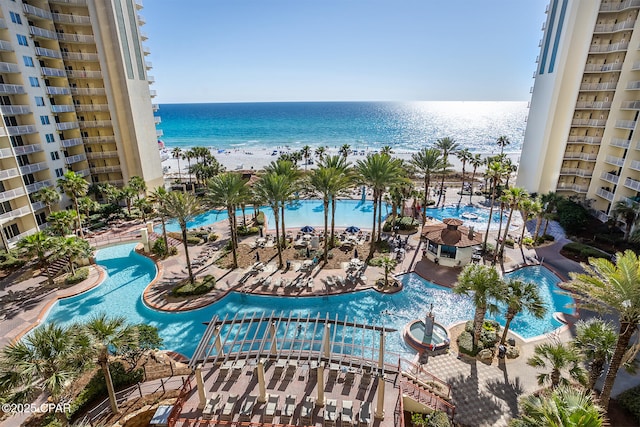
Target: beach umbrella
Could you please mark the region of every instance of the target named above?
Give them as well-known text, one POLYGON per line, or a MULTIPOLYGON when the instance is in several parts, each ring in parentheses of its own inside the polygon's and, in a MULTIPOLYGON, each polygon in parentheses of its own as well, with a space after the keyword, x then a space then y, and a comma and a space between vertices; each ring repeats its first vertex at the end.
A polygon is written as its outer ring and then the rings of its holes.
POLYGON ((346 232, 351 233, 356 233, 360 231, 360 228, 359 228, 355 226, 350 226, 346 228, 346 232))
POLYGON ((310 233, 315 231, 315 229, 311 226, 307 226, 309 225, 302 227, 300 231, 304 233, 310 233))

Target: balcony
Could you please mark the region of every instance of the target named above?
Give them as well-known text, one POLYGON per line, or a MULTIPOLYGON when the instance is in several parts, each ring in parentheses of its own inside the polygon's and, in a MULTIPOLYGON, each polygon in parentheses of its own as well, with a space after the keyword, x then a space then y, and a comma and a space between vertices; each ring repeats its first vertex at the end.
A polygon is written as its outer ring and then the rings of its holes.
POLYGON ((102 75, 101 71, 92 71, 74 70, 70 70, 66 73, 68 77, 73 78, 81 79, 85 78, 98 79, 102 79, 102 75))
POLYGON ((60 69, 48 67, 41 67, 41 71, 43 76, 50 77, 59 77, 66 78, 66 73, 64 69, 60 69))
POLYGON ((115 143, 115 136, 97 136, 95 137, 87 137, 83 138, 84 143, 87 144, 94 144, 111 143, 115 143))
POLYGON ((610 82, 608 83, 582 83, 580 87, 580 91, 614 91, 617 86, 617 82, 610 82))
POLYGON ((61 33, 57 33, 57 38, 59 41, 71 43, 82 43, 95 44, 95 39, 93 35, 77 34, 61 33))
POLYGON ((624 164, 624 159, 619 157, 611 156, 606 156, 605 161, 605 162, 615 166, 622 167, 624 164))
POLYGON ((106 93, 105 88, 71 88, 71 95, 75 95, 98 96, 107 94, 106 93))
POLYGON ((597 45, 591 45, 589 49, 589 53, 607 53, 617 51, 622 51, 628 49, 629 43, 627 42, 620 42, 618 43, 597 45))
POLYGON ((640 101, 623 101, 621 105, 621 109, 636 110, 640 110, 640 101))
POLYGON ((0 72, 5 73, 19 73, 20 71, 18 66, 14 63, 4 62, 0 62, 0 72))
POLYGON ((142 46, 142 49, 143 53, 145 56, 150 55, 151 51, 150 51, 149 47, 145 46, 142 46))
POLYGON ((158 138, 163 136, 163 130, 161 129, 156 129, 156 137, 158 137, 158 138))
POLYGON ((614 194, 604 188, 600 188, 596 190, 596 195, 600 196, 601 197, 610 202, 612 202, 614 198, 614 194))
POLYGON ((90 175, 90 169, 86 168, 87 169, 83 169, 75 172, 77 173, 75 174, 85 177, 90 175))
POLYGON ((39 162, 39 163, 24 165, 19 168, 22 175, 30 174, 31 173, 35 173, 49 168, 46 162, 39 162))
POLYGON ((146 32, 140 30, 139 32, 141 40, 143 41, 148 40, 148 36, 146 32))
POLYGON ((635 160, 630 162, 629 168, 638 171, 640 171, 640 161, 635 160))
POLYGON ((636 90, 640 89, 640 81, 632 81, 628 83, 626 89, 629 90, 636 90))
POLYGON ((65 157, 65 164, 69 165, 80 162, 86 160, 86 154, 83 153, 81 154, 65 157))
POLYGON ((0 107, 0 112, 4 115, 15 115, 30 114, 31 112, 30 107, 27 105, 3 105, 1 106, 0 107))
POLYGON ((83 129, 91 128, 104 127, 111 127, 112 123, 111 120, 96 120, 94 121, 80 121, 80 128, 83 129))
POLYGON ((88 53, 66 52, 62 52, 62 56, 65 60, 80 61, 95 62, 99 61, 99 57, 97 53, 88 53))
POLYGON ((610 140, 610 145, 616 147, 625 149, 629 148, 630 144, 630 140, 626 139, 618 138, 612 138, 611 142, 610 140))
POLYGON ((97 174, 100 173, 106 173, 119 172, 121 171, 121 167, 120 165, 117 165, 113 166, 107 166, 95 167, 91 168, 92 172, 97 174))
POLYGON ((37 132, 36 126, 32 125, 23 125, 19 126, 7 126, 7 129, 9 136, 13 136, 22 135, 32 134, 37 132))
POLYGON ((632 29, 635 23, 634 20, 621 21, 623 22, 604 24, 598 24, 595 26, 594 33, 611 33, 628 29, 632 29))
POLYGON ((609 216, 604 212, 600 211, 595 211, 597 212, 594 212, 595 217, 602 222, 605 223, 609 220, 609 216))
POLYGON ((614 72, 621 71, 622 67, 622 63, 621 62, 617 63, 597 64, 586 64, 584 73, 595 73, 610 72, 614 72))
POLYGON ((0 18, 0 29, 7 29, 8 27, 6 22, 4 18, 0 18))
POLYGON ((630 120, 620 120, 616 121, 615 126, 616 128, 627 129, 635 129, 636 123, 636 121, 630 120))
POLYGON ((73 138, 69 139, 61 140, 61 146, 65 148, 81 145, 83 143, 83 139, 81 138, 73 138))
POLYGON ((75 105, 75 110, 79 112, 105 112, 109 111, 109 107, 108 104, 78 104, 80 105, 75 105))
POLYGON ((620 177, 618 175, 610 174, 612 173, 603 172, 600 178, 605 181, 609 182, 613 184, 617 184, 619 180, 620 177))
POLYGON ((76 110, 74 106, 75 105, 67 104, 63 104, 59 105, 51 105, 51 111, 54 113, 64 113, 75 112, 76 110))
POLYGON ((611 102, 606 102, 584 101, 580 101, 576 103, 576 108, 579 109, 587 109, 606 110, 610 109, 611 105, 611 102))
POLYGON ((23 85, 9 84, 0 84, 0 94, 6 95, 17 94, 24 94, 25 92, 24 87, 23 85))
POLYGON ((572 126, 589 127, 604 127, 606 123, 606 119, 573 119, 572 122, 572 126))
POLYGON ((38 228, 33 228, 29 230, 22 233, 11 238, 7 239, 7 243, 11 245, 30 235, 35 234, 38 230, 38 228))
POLYGON ((9 148, 4 148, 0 149, 0 158, 8 158, 13 157, 13 153, 11 149, 9 148))
POLYGON ((161 117, 159 116, 154 116, 154 123, 155 125, 159 125, 161 122, 161 117))
POLYGON ((0 170, 0 180, 4 180, 12 178, 19 176, 19 172, 17 168, 12 168, 8 169, 0 170))
POLYGON ((566 159, 574 159, 588 161, 596 161, 597 157, 597 154, 579 152, 567 151, 566 153, 565 151, 563 158, 566 159))
POLYGON ((36 182, 35 183, 27 185, 26 187, 29 194, 36 192, 43 188, 47 187, 51 187, 53 185, 51 180, 46 180, 42 181, 36 182))
POLYGON ((635 180, 630 178, 626 178, 625 183, 624 181, 624 186, 631 189, 636 191, 640 191, 640 181, 635 180))
POLYGON ((47 86, 46 89, 46 93, 49 95, 71 95, 71 91, 69 87, 68 87, 47 86))
POLYGON ((56 32, 48 30, 35 26, 29 26, 29 31, 31 36, 54 40, 58 40, 57 34, 56 32))
POLYGON ((148 61, 144 61, 145 66, 146 70, 149 70, 153 68, 152 63, 153 62, 148 61))
POLYGON ((23 206, 23 207, 16 209, 10 211, 0 215, 0 221, 8 219, 18 218, 20 217, 31 213, 31 208, 28 206, 23 206))
POLYGON ((578 176, 587 178, 592 176, 593 174, 593 170, 584 169, 576 168, 561 168, 560 173, 560 175, 565 175, 578 176))
POLYGON ((86 0, 49 0, 50 3, 57 4, 69 5, 86 6, 86 0))
POLYGON ((11 52, 14 50, 10 42, 8 42, 4 40, 0 40, 0 51, 4 51, 11 52))
POLYGON ((52 14, 48 11, 32 6, 28 4, 23 4, 23 11, 24 11, 26 15, 41 18, 47 20, 51 20, 52 18, 52 14))
POLYGON ((62 55, 60 51, 59 50, 55 50, 39 47, 35 47, 35 50, 36 56, 40 56, 45 57, 57 59, 62 59, 62 55))
POLYGON ((67 122, 64 122, 56 123, 56 129, 60 131, 68 130, 73 129, 79 128, 79 125, 77 121, 71 121, 67 122))
POLYGON ((588 186, 584 185, 571 184, 567 183, 558 183, 557 187, 557 191, 572 191, 578 193, 585 194, 588 190, 588 186))
POLYGON ((594 145, 600 145, 602 140, 602 137, 582 136, 569 136, 568 139, 568 143, 572 144, 573 143, 577 144, 594 145))
POLYGON ((43 147, 39 144, 30 144, 28 145, 17 146, 13 148, 13 149, 16 155, 22 155, 34 153, 43 151, 43 147))
POLYGON ((640 0, 627 0, 620 3, 602 3, 601 2, 599 12, 615 12, 631 8, 636 8, 640 7, 640 0))
POLYGON ((149 84, 151 84, 155 83, 155 78, 153 76, 149 76, 148 74, 147 78, 147 82, 148 80, 149 84))
MULTIPOLYGON (((39 201, 37 202, 33 202, 31 205, 33 211, 37 211, 45 208, 46 206, 43 202, 39 201)), ((42 225, 41 226, 42 228, 42 225)))
POLYGON ((146 22, 146 21, 142 15, 138 14, 137 15, 138 24, 141 26, 145 24, 146 22))
POLYGON ((90 16, 76 15, 66 14, 52 13, 53 21, 57 23, 79 25, 91 25, 90 16))
POLYGON ((100 152, 88 152, 87 154, 87 158, 91 160, 98 159, 114 158, 118 158, 118 152, 116 151, 104 151, 100 152))
POLYGON ((157 104, 152 104, 152 108, 153 112, 157 112, 159 109, 159 105, 157 104))

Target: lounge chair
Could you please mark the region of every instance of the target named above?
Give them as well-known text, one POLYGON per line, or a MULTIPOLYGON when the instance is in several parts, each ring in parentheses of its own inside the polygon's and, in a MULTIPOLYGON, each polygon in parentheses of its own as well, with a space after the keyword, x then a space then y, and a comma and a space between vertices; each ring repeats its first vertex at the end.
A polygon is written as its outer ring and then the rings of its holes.
POLYGON ((307 425, 311 425, 313 416, 314 401, 312 397, 307 396, 304 401, 301 412, 300 417, 303 424, 307 425))
POLYGON ((203 419, 212 419, 219 406, 221 399, 220 395, 214 393, 206 402, 202 413, 203 419))
POLYGON ((363 402, 361 405, 358 417, 358 427, 368 427, 371 425, 370 404, 369 402, 363 402))
POLYGON ((324 412, 324 426, 334 426, 337 418, 337 403, 335 399, 327 399, 326 402, 324 412))
POLYGON ((342 404, 341 417, 341 427, 353 427, 353 402, 349 400, 345 400, 342 404))
POLYGON ((238 399, 238 395, 234 394, 233 394, 228 397, 226 402, 223 407, 220 415, 222 419, 227 420, 231 420, 233 416, 235 407, 237 403, 238 399))
POLYGON ((295 411, 296 405, 296 397, 290 394, 285 397, 285 403, 281 415, 281 423, 286 423, 290 424, 295 411))
POLYGON ((241 407, 240 414, 241 419, 250 419, 253 413, 253 410, 257 401, 257 396, 253 395, 249 395, 244 402, 241 407))
POLYGON ((268 423, 272 422, 277 410, 278 406, 279 399, 279 395, 275 394, 273 395, 269 395, 263 413, 263 422, 268 423))

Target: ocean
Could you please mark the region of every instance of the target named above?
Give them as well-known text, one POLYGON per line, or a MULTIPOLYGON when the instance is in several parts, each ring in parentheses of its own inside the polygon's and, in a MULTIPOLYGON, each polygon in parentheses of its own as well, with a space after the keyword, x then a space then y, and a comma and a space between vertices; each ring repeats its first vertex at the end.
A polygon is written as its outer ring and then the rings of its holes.
POLYGON ((354 149, 377 149, 388 144, 397 152, 418 150, 434 143, 438 138, 451 137, 462 146, 476 152, 489 153, 498 151, 495 140, 505 134, 511 142, 504 152, 520 152, 528 110, 526 102, 451 102, 295 102, 248 103, 162 104, 156 115, 161 117, 162 140, 167 148, 203 146, 221 150, 288 147, 294 151, 308 144, 313 147, 324 146, 332 148, 348 144, 354 149))

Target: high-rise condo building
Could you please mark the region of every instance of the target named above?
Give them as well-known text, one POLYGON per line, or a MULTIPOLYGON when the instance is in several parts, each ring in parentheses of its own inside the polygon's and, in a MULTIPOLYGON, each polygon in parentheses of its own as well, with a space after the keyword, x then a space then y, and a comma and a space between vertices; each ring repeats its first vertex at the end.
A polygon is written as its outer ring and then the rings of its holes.
MULTIPOLYGON (((38 230, 46 221, 49 211, 43 203, 33 200, 34 193, 44 187, 56 187, 57 181, 68 169, 80 174, 90 183, 108 183, 120 187, 134 176, 142 177, 150 189, 164 184, 157 140, 160 132, 154 125, 160 120, 152 114, 157 107, 150 102, 155 93, 149 87, 153 80, 147 73, 151 64, 144 59, 149 52, 142 44, 146 37, 139 27, 145 22, 139 14, 142 0, 0 0, 0 112, 3 120, 0 129, 0 232, 1 246, 12 246, 22 237, 38 230)), ((60 207, 69 206, 69 199, 63 198, 60 207)))
POLYGON ((618 201, 640 200, 640 132, 635 132, 640 110, 640 24, 638 20, 640 0, 551 0, 547 8, 547 19, 543 29, 543 36, 535 74, 535 80, 517 180, 517 185, 525 187, 529 192, 545 193, 554 191, 565 196, 576 196, 590 203, 599 219, 606 221, 613 204, 618 201))

